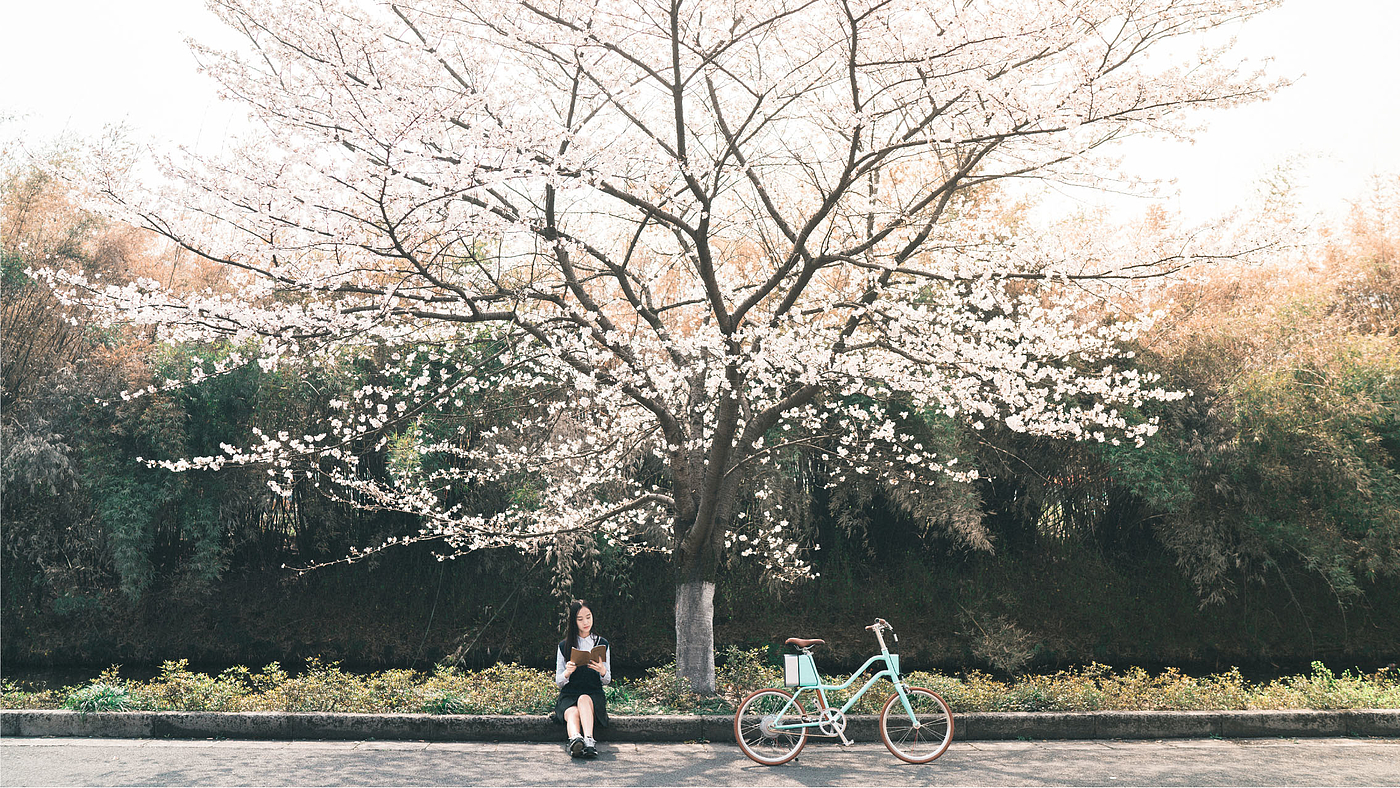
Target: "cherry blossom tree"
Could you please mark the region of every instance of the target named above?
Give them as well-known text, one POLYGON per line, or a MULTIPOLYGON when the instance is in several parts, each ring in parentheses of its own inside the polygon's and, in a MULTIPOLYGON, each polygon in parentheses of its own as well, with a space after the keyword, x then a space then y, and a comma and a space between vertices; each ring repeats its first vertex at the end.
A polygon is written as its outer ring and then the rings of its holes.
MULTIPOLYGON (((216 457, 152 459, 175 471, 264 463, 275 490, 310 480, 330 496, 419 516, 423 531, 399 541, 442 539, 446 556, 498 545, 555 550, 581 536, 668 554, 674 568, 678 672, 702 692, 714 691, 712 602, 718 566, 735 553, 777 578, 809 575, 808 554, 767 492, 765 470, 794 445, 817 451, 841 474, 883 473, 892 484, 929 484, 930 476, 972 477, 900 427, 913 411, 1076 440, 1141 442, 1156 425, 1134 414, 1145 402, 1180 397, 1135 371, 1121 344, 1149 326, 1153 313, 1119 313, 1112 295, 1220 252, 1197 236, 1163 231, 1074 232, 1008 228, 997 182, 1033 178, 1095 185, 1116 172, 1101 146, 1131 134, 1189 131, 1188 109, 1257 100, 1275 87, 1230 59, 1228 44, 1182 54, 1183 44, 1276 4, 1256 0, 445 0, 212 0, 209 7, 247 39, 240 51, 194 50, 227 96, 249 106, 259 130, 229 156, 166 158, 167 185, 135 191, 110 186, 97 166, 91 188, 106 210, 235 273, 236 294, 175 292, 151 281, 110 284, 51 273, 59 290, 178 341, 225 338, 241 351, 170 386, 185 385, 239 364, 324 364, 359 355, 382 365, 381 380, 329 404, 339 413, 316 435, 263 434, 216 457), (505 402, 506 426, 473 430, 465 420, 487 395, 505 402), (495 484, 529 490, 496 507, 473 506, 469 492, 495 484), (360 470, 362 446, 390 451, 392 474, 380 479, 360 470)), ((960 535, 974 545, 987 541, 974 523, 960 535)))

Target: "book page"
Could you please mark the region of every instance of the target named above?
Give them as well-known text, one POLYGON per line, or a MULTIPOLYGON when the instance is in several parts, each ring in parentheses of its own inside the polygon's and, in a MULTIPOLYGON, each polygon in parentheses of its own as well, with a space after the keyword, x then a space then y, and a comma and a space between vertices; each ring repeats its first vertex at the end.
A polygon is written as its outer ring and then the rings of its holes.
POLYGON ((573 648, 571 651, 570 661, 581 667, 596 662, 600 663, 606 661, 607 646, 599 646, 589 651, 573 648))

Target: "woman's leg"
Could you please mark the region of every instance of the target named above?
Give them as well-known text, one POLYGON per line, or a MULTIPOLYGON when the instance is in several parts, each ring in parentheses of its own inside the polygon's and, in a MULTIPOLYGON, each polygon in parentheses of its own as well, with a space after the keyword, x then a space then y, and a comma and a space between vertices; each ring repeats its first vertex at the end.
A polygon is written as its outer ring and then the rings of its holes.
POLYGON ((585 737, 592 738, 594 730, 594 705, 592 697, 586 694, 579 696, 577 708, 569 710, 578 712, 578 718, 582 726, 583 734, 585 737))
MULTIPOLYGON (((564 713, 568 735, 570 739, 580 735, 580 710, 583 700, 588 696, 581 696, 579 705, 566 709, 564 713)), ((592 707, 590 698, 589 715, 589 728, 591 731, 592 719, 592 707)))

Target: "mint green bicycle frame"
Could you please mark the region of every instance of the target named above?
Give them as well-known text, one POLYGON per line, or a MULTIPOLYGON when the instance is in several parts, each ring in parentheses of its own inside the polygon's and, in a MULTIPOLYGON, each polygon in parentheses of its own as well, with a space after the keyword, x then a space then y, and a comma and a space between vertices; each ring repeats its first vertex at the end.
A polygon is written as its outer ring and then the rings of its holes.
MULTIPOLYGON (((831 707, 826 700, 826 691, 839 691, 847 689, 870 667, 878 661, 883 661, 886 667, 872 676, 837 712, 844 717, 846 713, 864 694, 875 682, 882 678, 888 678, 893 685, 903 707, 911 720, 917 722, 917 718, 909 704, 904 685, 899 675, 897 655, 891 655, 887 649, 882 649, 882 654, 870 657, 862 667, 852 675, 848 681, 840 685, 827 685, 820 683, 820 674, 818 673, 818 684, 813 687, 797 687, 789 700, 779 712, 777 716, 781 720, 798 701, 803 691, 815 690, 821 703, 818 712, 831 707)), ((820 719, 798 723, 773 725, 773 730, 793 730, 820 726, 820 719)), ((812 664, 815 670, 815 659, 812 664)))

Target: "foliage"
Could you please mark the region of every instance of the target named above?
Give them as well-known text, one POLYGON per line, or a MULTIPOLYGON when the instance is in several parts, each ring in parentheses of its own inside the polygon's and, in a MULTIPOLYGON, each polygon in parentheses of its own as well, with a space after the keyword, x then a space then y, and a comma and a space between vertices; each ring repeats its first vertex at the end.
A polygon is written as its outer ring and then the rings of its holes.
POLYGON ((1155 676, 1138 667, 1117 674, 1099 664, 1072 671, 1062 671, 1049 676, 1026 676, 1006 683, 974 671, 959 680, 936 674, 913 673, 908 679, 912 684, 926 686, 943 695, 955 711, 1050 711, 1271 709, 1396 708, 1400 701, 1400 677, 1392 667, 1368 675, 1347 671, 1338 678, 1317 662, 1312 675, 1285 677, 1262 683, 1247 682, 1237 670, 1196 679, 1171 668, 1155 676))
POLYGON ((128 685, 134 704, 140 708, 154 710, 221 711, 245 711, 243 702, 251 686, 265 686, 276 681, 278 673, 276 665, 270 665, 262 675, 250 674, 246 668, 234 667, 216 676, 189 671, 187 660, 163 662, 159 676, 149 682, 133 682, 128 685))
POLYGON ((288 711, 327 711, 336 710, 366 712, 382 710, 401 711, 414 710, 418 703, 418 689, 415 672, 406 670, 394 670, 379 672, 363 677, 345 673, 336 665, 313 664, 305 674, 285 681, 263 692, 270 705, 288 711))
MULTIPOLYGON (((1205 666, 1261 661, 1289 664, 1322 653, 1383 663, 1394 658, 1393 592, 1397 557, 1397 362, 1396 187, 1384 184, 1323 242, 1274 265, 1224 268, 1174 287, 1175 308, 1139 345, 1144 364, 1194 396, 1157 407, 1163 430, 1141 449, 1058 440, 915 409, 895 391, 887 395, 900 434, 979 471, 975 482, 921 471, 922 485, 892 484, 889 474, 852 474, 823 459, 841 445, 818 440, 777 450, 736 500, 746 523, 734 527, 715 619, 726 640, 749 643, 793 622, 819 634, 874 614, 917 623, 937 639, 913 664, 1013 672, 1098 660, 1205 666), (821 576, 800 595, 754 583, 764 550, 742 555, 770 514, 786 520, 801 552, 821 576), (913 603, 931 594, 957 602, 943 611, 913 603), (1189 589, 1220 606, 1194 614, 1189 589), (974 553, 983 534, 996 553, 974 553)), ((153 275, 165 281, 216 282, 189 259, 173 260, 103 220, 75 211, 43 169, 17 167, 4 191, 5 409, 0 429, 3 475, 5 649, 25 661, 143 660, 174 652, 212 661, 289 659, 313 641, 330 656, 359 664, 407 665, 461 648, 468 664, 534 659, 558 612, 531 564, 484 551, 451 566, 442 609, 421 609, 442 576, 439 566, 374 558, 381 570, 330 583, 290 579, 281 568, 337 558, 353 546, 416 528, 416 522, 325 498, 314 475, 296 479, 290 499, 268 493, 260 467, 171 476, 136 463, 136 457, 217 451, 261 426, 303 436, 336 412, 322 400, 389 380, 399 387, 423 372, 465 368, 493 352, 489 339, 453 351, 416 344, 397 366, 348 354, 296 369, 229 363, 250 350, 226 341, 153 346, 144 332, 98 325, 78 310, 76 332, 24 270, 49 255, 92 269, 153 275), (162 387, 195 366, 228 368, 195 387, 162 387), (437 362, 403 361, 413 351, 441 354, 437 362), (487 604, 510 608, 501 618, 480 614, 487 604), (120 392, 158 390, 127 401, 120 392)), ((666 570, 628 555, 623 542, 591 536, 555 541, 558 593, 601 594, 638 622, 623 640, 633 665, 662 663, 671 647, 666 570)), ((437 469, 414 442, 447 440, 462 426, 469 444, 499 433, 523 407, 514 391, 482 387, 378 449, 371 438, 353 446, 366 479, 437 469)), ((237 676, 172 679, 170 702, 232 709, 240 696, 237 676)), ((540 494, 541 480, 525 477, 458 492, 466 510, 500 512, 540 494)), ((627 704, 693 703, 686 686, 658 678, 644 693, 622 683, 610 691, 627 704)), ((898 440, 867 443, 871 467, 903 468, 898 440)), ((515 704, 465 700, 447 691, 423 704, 462 709, 515 704)), ((716 684, 726 698, 760 681, 728 680, 721 665, 716 684)), ((654 462, 637 468, 638 478, 659 484, 666 474, 654 462)), ((863 645, 832 644, 847 669, 863 645)), ((309 704, 293 685, 284 702, 309 704)), ((873 400, 856 394, 846 405, 868 407, 873 400)), ((1044 704, 1031 688, 1023 706, 1044 704)), ((353 681, 328 671, 327 685, 353 681)))
POLYGON ((1291 259, 1257 269, 1230 268, 1179 290, 1176 320, 1148 343, 1149 362, 1177 385, 1196 391, 1193 400, 1167 405, 1163 439, 1144 452, 1103 451, 1117 483, 1138 496, 1156 520, 1155 530, 1206 601, 1219 602, 1240 591, 1240 584, 1271 577, 1288 584, 1286 568, 1297 566, 1324 579, 1339 606, 1359 598, 1363 582, 1400 575, 1400 314, 1394 307, 1397 286, 1396 227, 1400 225, 1400 181, 1380 182, 1372 201, 1359 203, 1345 231, 1291 259))
MULTIPOLYGON (((112 669, 85 686, 44 693, 27 692, 7 681, 0 699, 2 708, 67 708, 85 711, 115 711, 133 709, 205 711, 316 711, 386 713, 421 712, 440 714, 548 714, 557 693, 549 673, 506 663, 476 672, 462 672, 440 666, 428 675, 396 670, 358 676, 313 660, 304 675, 290 679, 275 663, 257 674, 239 666, 216 676, 189 672, 183 662, 166 662, 160 676, 148 682, 122 681, 112 669)), ((1197 678, 1172 669, 1153 675, 1138 667, 1118 673, 1099 663, 1073 670, 1001 680, 974 670, 959 677, 919 671, 905 675, 909 685, 926 687, 943 696, 955 712, 1143 710, 1183 710, 1400 708, 1400 675, 1392 666, 1367 675, 1344 670, 1339 676, 1317 661, 1311 673, 1256 683, 1245 680, 1237 670, 1197 678)), ((732 713, 738 701, 754 689, 782 686, 781 671, 767 663, 766 649, 745 650, 729 647, 719 674, 725 690, 723 698, 701 697, 688 690, 674 674, 674 666, 662 666, 636 682, 617 681, 607 689, 610 714, 699 713, 732 713)), ((876 714, 893 688, 883 681, 872 686, 851 713, 876 714)), ((865 680, 858 679, 850 690, 829 694, 830 703, 840 706, 865 680)), ((842 684, 850 676, 825 676, 827 683, 842 684)))
MULTIPOLYGON (((598 541, 673 556, 682 593, 676 631, 709 631, 708 617, 683 603, 710 588, 729 549, 776 581, 809 578, 816 543, 772 496, 766 467, 787 464, 796 445, 821 451, 831 485, 871 472, 886 478, 884 494, 923 521, 990 549, 968 493, 944 504, 947 482, 976 478, 902 429, 910 414, 936 413, 1025 435, 1138 444, 1158 427, 1140 405, 1176 399, 1121 348, 1153 322, 1152 312, 1118 312, 1111 294, 1204 256, 1191 232, 1042 232, 1005 220, 1013 211, 989 184, 1025 178, 1094 182, 1095 149, 1131 132, 1186 129, 1187 110, 1263 98, 1272 87, 1217 48, 1200 49, 1188 65, 1146 63, 1145 54, 1265 10, 1278 0, 1141 0, 1125 18, 1120 2, 1090 0, 1072 5, 991 3, 972 12, 914 0, 869 4, 564 3, 548 12, 514 2, 433 0, 371 11, 356 3, 242 0, 211 6, 248 46, 226 51, 197 48, 208 72, 258 116, 265 131, 222 161, 189 155, 168 164, 161 187, 131 188, 113 162, 94 160, 84 184, 105 212, 219 263, 234 285, 220 292, 177 288, 149 278, 108 286, 89 273, 59 267, 38 272, 68 303, 101 309, 173 343, 228 342, 234 352, 137 394, 164 394, 245 365, 305 370, 346 358, 376 368, 362 387, 317 397, 327 407, 304 432, 263 425, 251 440, 139 455, 172 472, 257 466, 273 490, 290 499, 305 480, 347 506, 408 514, 407 528, 367 547, 441 540, 453 554, 506 545, 561 557, 598 541), (459 416, 486 391, 505 394, 503 425, 474 431, 459 416), (505 506, 477 506, 476 487, 502 489, 505 506), (388 454, 387 467, 367 472, 363 447, 388 454)), ((174 500, 172 490, 116 486, 107 520, 121 525, 117 552, 128 597, 150 584, 148 511, 174 500)), ((704 695, 716 689, 711 637, 684 638, 676 668, 704 695)), ((215 554, 211 529, 197 528, 190 543, 203 560, 215 554)))
POLYGON ((439 666, 423 686, 424 700, 421 710, 432 713, 502 714, 507 713, 543 714, 551 712, 558 692, 551 674, 509 663, 500 663, 479 671, 456 671, 439 666))
POLYGON ((42 709, 59 708, 63 703, 64 695, 56 690, 50 689, 32 690, 6 678, 0 685, 0 709, 42 709))
MULTIPOLYGON (((226 364, 241 348, 225 341, 161 346, 148 333, 123 325, 102 325, 81 307, 62 307, 47 287, 36 281, 32 270, 43 265, 81 270, 110 282, 149 276, 180 292, 225 290, 219 272, 152 242, 149 235, 81 209, 69 197, 73 162, 85 155, 100 156, 114 168, 124 161, 119 138, 89 143, 63 142, 37 160, 5 159, 0 177, 1 335, 0 494, 7 575, 21 581, 7 585, 5 616, 41 617, 94 627, 155 598, 207 601, 230 570, 274 570, 286 564, 343 555, 350 546, 400 527, 393 518, 347 515, 350 507, 327 502, 314 494, 314 480, 306 480, 290 499, 271 495, 260 467, 200 478, 172 475, 139 462, 141 457, 207 453, 251 435, 254 413, 263 428, 297 427, 320 415, 306 394, 315 390, 331 396, 360 381, 353 366, 339 363, 293 376, 236 363, 198 388, 170 389, 163 384, 202 364, 226 364)), ((377 459, 372 447, 355 447, 372 469, 377 459)))
POLYGON ((99 712, 128 711, 135 705, 126 685, 118 679, 115 665, 87 685, 65 692, 62 704, 63 708, 79 711, 84 713, 99 712))
POLYGON ((723 663, 717 671, 722 696, 735 707, 748 694, 758 688, 781 686, 783 677, 781 668, 773 664, 768 649, 743 649, 731 645, 722 650, 723 663))
MULTIPOLYGON (((618 714, 659 714, 674 710, 683 710, 689 713, 719 713, 732 708, 721 698, 714 696, 704 696, 696 692, 689 679, 677 673, 676 662, 671 662, 649 669, 644 677, 634 682, 617 682, 608 688, 607 694, 609 703, 617 702, 618 714)), ((612 713, 613 705, 608 709, 612 713)))

